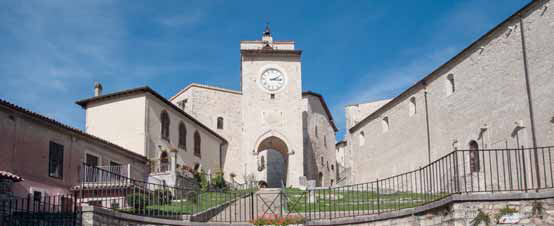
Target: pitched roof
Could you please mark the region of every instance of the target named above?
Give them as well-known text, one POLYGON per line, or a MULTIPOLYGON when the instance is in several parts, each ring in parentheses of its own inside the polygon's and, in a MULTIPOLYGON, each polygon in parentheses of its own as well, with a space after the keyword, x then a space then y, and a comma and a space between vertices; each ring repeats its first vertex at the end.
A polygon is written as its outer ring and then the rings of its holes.
POLYGON ((193 87, 203 88, 205 89, 209 89, 217 91, 221 91, 239 95, 242 95, 242 92, 235 90, 228 89, 219 87, 201 84, 193 83, 191 83, 182 89, 173 96, 174 97, 169 98, 169 100, 173 100, 174 99, 178 96, 185 92, 189 89, 193 87))
POLYGON ((411 91, 416 89, 419 86, 425 86, 428 80, 429 80, 444 68, 459 59, 463 57, 465 53, 480 47, 478 44, 487 38, 502 27, 512 20, 518 17, 521 17, 523 13, 531 9, 538 4, 548 2, 543 0, 532 0, 532 1, 493 28, 483 35, 476 40, 456 55, 440 66, 427 75, 422 79, 404 91, 399 95, 363 119, 351 128, 347 130, 352 133, 358 130, 366 122, 377 116, 381 112, 388 107, 393 105, 401 100, 406 95, 411 91))
POLYGON ((20 113, 32 118, 51 125, 86 138, 93 140, 112 147, 117 150, 121 151, 123 153, 131 155, 144 161, 145 162, 147 161, 145 157, 129 150, 120 146, 103 139, 87 133, 62 123, 55 120, 42 115, 31 111, 16 105, 4 100, 0 99, 0 106, 20 113))
POLYGON ((219 139, 220 139, 225 143, 227 143, 227 140, 211 129, 193 117, 191 116, 162 96, 149 87, 144 85, 143 87, 139 87, 122 91, 111 93, 105 95, 97 96, 81 100, 76 101, 76 104, 80 105, 81 107, 86 109, 87 105, 93 102, 101 101, 129 95, 133 94, 142 93, 149 93, 160 100, 164 103, 173 108, 173 109, 192 121, 219 139))
POLYGON ((333 128, 336 133, 338 130, 338 129, 335 124, 334 120, 330 111, 328 108, 326 103, 322 95, 321 94, 310 91, 304 91, 302 94, 302 96, 308 95, 312 95, 318 97, 328 117, 329 122, 333 128))

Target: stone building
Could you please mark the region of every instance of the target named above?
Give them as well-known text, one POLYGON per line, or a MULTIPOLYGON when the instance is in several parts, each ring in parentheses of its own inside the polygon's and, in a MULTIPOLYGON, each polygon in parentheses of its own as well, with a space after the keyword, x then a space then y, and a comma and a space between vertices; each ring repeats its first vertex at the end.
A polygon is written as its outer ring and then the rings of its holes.
POLYGON ((143 156, 108 141, 78 130, 46 117, 0 99, 0 181, 2 185, 0 189, 0 196, 4 193, 9 193, 14 196, 25 197, 30 193, 35 200, 47 196, 69 194, 71 189, 82 181, 81 174, 83 170, 80 163, 85 162, 111 172, 116 172, 135 179, 143 180, 148 176, 147 159, 143 156), (6 183, 10 180, 17 183, 6 183))
POLYGON ((552 1, 533 1, 485 34, 465 49, 396 97, 390 100, 346 106, 346 124, 348 130, 345 138, 352 155, 346 157, 352 161, 352 177, 354 183, 363 182, 385 177, 416 169, 447 154, 455 149, 486 148, 506 148, 548 146, 554 145, 554 40, 554 6, 552 1))
POLYGON ((227 139, 229 144, 222 157, 224 169, 228 180, 233 179, 242 184, 249 178, 265 181, 272 187, 284 185, 305 186, 308 180, 315 180, 316 184, 326 186, 335 184, 335 153, 334 149, 336 126, 322 96, 313 92, 302 92, 301 51, 295 48, 295 41, 274 41, 268 27, 260 40, 240 42, 241 57, 241 91, 236 91, 210 86, 195 84, 188 85, 171 98, 170 101, 227 139), (234 178, 228 178, 232 174, 237 176, 234 178))
POLYGON ((164 183, 170 186, 178 186, 184 183, 191 170, 202 171, 209 174, 222 168, 222 154, 227 147, 227 141, 221 136, 148 87, 142 87, 101 95, 101 86, 97 85, 94 97, 75 102, 86 110, 86 132, 111 141, 129 149, 139 155, 147 158, 150 166, 150 181, 156 183, 164 183))

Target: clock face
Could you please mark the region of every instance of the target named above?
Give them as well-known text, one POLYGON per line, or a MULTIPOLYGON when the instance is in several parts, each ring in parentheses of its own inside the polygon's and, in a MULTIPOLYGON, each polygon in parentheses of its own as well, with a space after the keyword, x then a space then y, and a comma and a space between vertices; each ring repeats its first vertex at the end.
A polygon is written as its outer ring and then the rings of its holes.
POLYGON ((271 91, 276 91, 282 88, 285 83, 285 76, 279 70, 271 68, 266 70, 262 73, 261 82, 262 85, 266 90, 271 91))
POLYGON ((275 69, 267 69, 262 73, 261 78, 261 84, 266 90, 271 91, 276 91, 280 89, 284 86, 285 82, 285 76, 279 70, 275 69))

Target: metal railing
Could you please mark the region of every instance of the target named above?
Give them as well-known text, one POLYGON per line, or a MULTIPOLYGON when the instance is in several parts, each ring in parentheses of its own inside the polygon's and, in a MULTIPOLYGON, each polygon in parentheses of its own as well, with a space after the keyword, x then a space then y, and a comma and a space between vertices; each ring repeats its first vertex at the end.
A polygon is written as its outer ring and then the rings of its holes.
POLYGON ((60 225, 75 226, 79 225, 80 219, 78 216, 79 212, 75 197, 71 195, 47 196, 42 197, 29 195, 26 197, 13 197, 5 199, 0 199, 0 226, 29 225, 37 226, 46 225, 60 225))
MULTIPOLYGON (((77 198, 79 205, 91 205, 131 214, 145 216, 169 219, 183 219, 197 215, 202 215, 196 219, 203 220, 207 220, 207 215, 202 213, 213 208, 223 205, 228 202, 238 199, 250 191, 211 187, 204 189, 192 189, 179 187, 169 186, 165 183, 149 183, 145 181, 138 180, 127 177, 102 168, 87 165, 83 163, 81 172, 82 172, 80 184, 74 188, 74 192, 77 198), (98 178, 109 183, 90 183, 98 178)), ((200 179, 207 174, 199 174, 199 178, 199 183, 206 183, 207 178, 200 179)))
POLYGON ((93 177, 108 178, 113 177, 116 183, 93 186, 84 180, 77 192, 80 202, 134 214, 168 218, 179 218, 183 215, 191 215, 191 221, 252 222, 265 217, 294 217, 295 221, 306 221, 378 214, 422 206, 445 198, 455 194, 471 193, 519 192, 538 191, 554 188, 554 147, 532 148, 467 150, 456 150, 418 169, 386 178, 353 185, 303 190, 295 188, 270 189, 257 192, 253 189, 231 190, 215 190, 185 189, 135 180, 98 168, 91 168, 92 172, 99 175, 93 177))
POLYGON ((444 198, 454 194, 469 193, 519 192, 536 191, 554 188, 553 162, 554 152, 554 147, 542 147, 538 148, 500 149, 472 150, 456 150, 419 169, 371 182, 339 187, 304 191, 292 189, 287 190, 288 212, 300 213, 308 219, 328 219, 376 214, 421 206, 444 198))

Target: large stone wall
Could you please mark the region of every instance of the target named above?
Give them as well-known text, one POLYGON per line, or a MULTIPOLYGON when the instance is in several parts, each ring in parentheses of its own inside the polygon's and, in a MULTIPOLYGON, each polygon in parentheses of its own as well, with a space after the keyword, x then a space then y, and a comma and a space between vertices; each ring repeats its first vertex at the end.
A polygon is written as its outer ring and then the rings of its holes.
MULTIPOLYGON (((354 182, 364 182, 409 171, 435 160, 455 149, 469 149, 469 141, 476 141, 480 148, 500 148, 529 147, 533 145, 530 113, 526 85, 520 17, 515 16, 496 28, 460 54, 418 83, 353 127, 347 135, 348 146, 352 151, 354 182), (454 77, 455 91, 450 94, 448 76, 454 77), (415 98, 415 114, 410 114, 412 98, 415 98), (383 129, 384 118, 388 118, 388 130, 383 129), (426 115, 426 104, 428 108, 428 122, 426 115), (427 121, 430 129, 427 134, 427 121)), ((554 65, 553 51, 554 47, 554 14, 551 1, 534 1, 527 10, 522 11, 523 31, 525 38, 531 96, 534 112, 537 146, 554 145, 554 93, 551 88, 554 84, 552 73, 554 65)))
POLYGON ((181 102, 186 101, 183 110, 225 138, 228 142, 228 146, 222 157, 223 161, 223 168, 226 180, 231 181, 230 174, 233 173, 238 176, 234 180, 244 183, 243 173, 244 171, 242 163, 243 154, 240 147, 242 135, 241 108, 241 95, 239 91, 228 90, 216 87, 195 84, 191 84, 169 100, 179 107, 181 102), (223 117, 223 129, 217 129, 217 117, 223 117))
POLYGON ((322 186, 328 186, 335 185, 337 180, 336 177, 336 154, 335 150, 336 136, 335 132, 329 120, 325 110, 319 98, 314 95, 304 95, 303 100, 306 107, 303 113, 304 161, 304 170, 308 180, 316 180, 316 184, 322 186), (323 175, 320 182, 319 173, 323 175))
MULTIPOLYGON (((350 225, 381 226, 473 226, 472 222, 475 220, 480 211, 488 216, 492 225, 526 225, 541 226, 554 225, 554 198, 534 201, 507 201, 485 202, 471 202, 455 203, 446 207, 435 209, 431 211, 414 215, 396 218, 380 220, 358 224, 347 224, 350 225), (496 217, 501 216, 500 211, 507 208, 517 211, 519 218, 516 224, 498 224, 496 217), (542 206, 543 210, 540 214, 532 208, 538 205, 542 206)), ((480 225, 486 225, 483 223, 480 225)))

